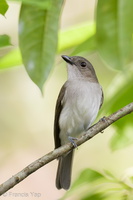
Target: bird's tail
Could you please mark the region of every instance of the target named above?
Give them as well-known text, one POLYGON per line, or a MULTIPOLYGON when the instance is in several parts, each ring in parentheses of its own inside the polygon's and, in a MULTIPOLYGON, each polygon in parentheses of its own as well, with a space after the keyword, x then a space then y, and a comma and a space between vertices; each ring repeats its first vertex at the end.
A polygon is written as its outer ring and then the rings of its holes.
POLYGON ((69 189, 71 181, 71 177, 72 165, 73 155, 73 151, 70 152, 66 155, 59 158, 59 162, 57 171, 56 180, 56 185, 57 189, 62 189, 62 188, 66 190, 69 189))

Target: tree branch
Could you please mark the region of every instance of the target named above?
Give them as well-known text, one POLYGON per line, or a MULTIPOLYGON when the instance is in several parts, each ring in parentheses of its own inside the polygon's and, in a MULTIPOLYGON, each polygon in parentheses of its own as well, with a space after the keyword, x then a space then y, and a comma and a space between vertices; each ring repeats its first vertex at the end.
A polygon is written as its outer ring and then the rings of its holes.
MULTIPOLYGON (((4 194, 7 191, 11 188, 13 187, 24 179, 37 170, 48 163, 57 158, 68 152, 75 147, 70 143, 69 143, 65 145, 60 147, 60 148, 54 150, 42 157, 32 163, 26 167, 21 171, 16 174, 2 184, 0 186, 0 195, 4 194)), ((133 112, 133 102, 132 102, 111 115, 107 117, 102 118, 100 121, 91 127, 90 127, 88 131, 84 134, 75 142, 77 145, 78 146, 90 139, 103 130, 113 123, 119 119, 132 112, 133 112)))

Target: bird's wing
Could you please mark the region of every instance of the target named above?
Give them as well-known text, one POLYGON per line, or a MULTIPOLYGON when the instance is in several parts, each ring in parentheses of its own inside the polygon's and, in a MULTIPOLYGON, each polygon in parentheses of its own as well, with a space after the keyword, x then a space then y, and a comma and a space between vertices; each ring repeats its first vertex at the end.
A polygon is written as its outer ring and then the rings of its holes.
POLYGON ((100 109, 102 105, 104 100, 104 96, 102 88, 101 87, 102 92, 101 101, 99 109, 100 109))
POLYGON ((55 149, 61 146, 61 143, 59 135, 60 134, 59 119, 62 109, 63 105, 62 106, 62 102, 65 92, 66 88, 65 84, 64 84, 61 89, 57 100, 55 111, 54 127, 54 137, 55 145, 55 149))

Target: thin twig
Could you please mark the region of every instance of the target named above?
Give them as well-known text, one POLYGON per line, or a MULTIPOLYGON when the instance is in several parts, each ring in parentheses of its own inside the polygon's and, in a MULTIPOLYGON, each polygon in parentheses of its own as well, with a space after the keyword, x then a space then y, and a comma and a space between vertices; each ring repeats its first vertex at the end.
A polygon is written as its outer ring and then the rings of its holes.
MULTIPOLYGON (((42 157, 32 163, 26 167, 21 171, 16 174, 2 184, 0 186, 0 195, 4 194, 7 191, 16 185, 27 177, 34 172, 40 168, 48 163, 64 154, 74 148, 72 144, 70 143, 69 143, 65 145, 60 147, 60 148, 54 150, 42 157)), ((94 125, 83 135, 77 140, 75 142, 77 145, 78 146, 90 139, 103 130, 119 119, 132 112, 133 112, 133 102, 132 102, 111 115, 107 117, 102 118, 99 122, 94 125)))

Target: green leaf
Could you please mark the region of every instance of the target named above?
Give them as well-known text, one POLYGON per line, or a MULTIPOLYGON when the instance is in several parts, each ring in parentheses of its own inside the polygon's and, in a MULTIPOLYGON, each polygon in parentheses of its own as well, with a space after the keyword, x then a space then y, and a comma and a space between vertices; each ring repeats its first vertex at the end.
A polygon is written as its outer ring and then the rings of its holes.
POLYGON ((82 24, 78 26, 73 27, 67 30, 61 31, 59 33, 59 40, 58 51, 60 52, 71 48, 81 44, 87 40, 94 35, 95 31, 95 24, 93 23, 84 23, 86 24, 82 24))
MULTIPOLYGON (((81 51, 85 51, 89 52, 93 51, 95 47, 95 43, 94 36, 90 36, 95 32, 94 24, 87 23, 89 24, 84 24, 79 26, 71 27, 73 28, 64 31, 60 31, 58 35, 59 39, 58 52, 63 52, 61 51, 68 49, 72 49, 70 48, 77 46, 73 53, 75 55, 79 53, 81 48, 81 51), (69 35, 69 37, 70 42, 69 43, 67 42, 68 38, 69 35), (76 36, 76 32, 78 32, 81 34, 77 35, 76 36), (85 39, 88 38, 87 40, 85 39), (83 41, 83 46, 82 44, 83 41), (70 36, 71 34, 71 38, 70 36), (88 37, 89 35, 89 39, 88 37)), ((23 63, 21 58, 20 51, 17 49, 15 49, 8 53, 7 55, 0 59, 0 68, 5 68, 17 66, 23 63)))
POLYGON ((72 197, 69 199, 91 200, 92 199, 97 200, 106 199, 104 200, 121 199, 126 194, 130 193, 132 190, 132 186, 127 185, 126 182, 122 181, 120 180, 122 179, 115 178, 115 176, 110 172, 106 170, 104 171, 105 176, 102 174, 94 170, 90 169, 86 169, 82 171, 80 175, 71 187, 70 190, 69 189, 61 199, 63 200, 68 199, 70 198, 67 197, 72 197), (75 197, 77 198, 73 198, 73 196, 75 197))
POLYGON ((133 1, 119 0, 99 0, 97 6, 97 13, 96 20, 97 22, 96 31, 98 50, 105 62, 113 68, 121 70, 126 66, 126 63, 129 63, 131 59, 132 45, 132 38, 133 28, 132 24, 133 18, 133 1))
POLYGON ((10 38, 8 35, 0 35, 0 47, 3 47, 11 45, 10 38))
POLYGON ((115 125, 115 132, 111 140, 111 143, 110 143, 112 150, 117 150, 123 148, 132 144, 133 144, 133 119, 132 121, 133 117, 133 116, 130 117, 126 117, 126 120, 122 119, 121 122, 118 123, 118 121, 115 125))
POLYGON ((89 194, 82 198, 80 199, 83 200, 104 200, 105 198, 104 199, 103 194, 97 193, 92 193, 94 194, 89 194))
MULTIPOLYGON (((110 87, 108 87, 107 91, 109 92, 105 95, 109 98, 107 99, 106 97, 106 101, 104 107, 104 108, 106 111, 107 112, 112 113, 130 103, 133 102, 133 68, 131 68, 130 71, 125 72, 118 74, 115 78, 111 83, 110 87)), ((126 116, 123 118, 115 122, 113 125, 115 128, 115 132, 113 137, 111 141, 111 146, 112 150, 114 150, 122 148, 129 145, 129 144, 133 144, 133 136, 132 132, 133 128, 133 115, 131 112, 131 114, 126 116)))
POLYGON ((42 91, 42 87, 49 74, 54 62, 55 54, 57 50, 58 33, 59 15, 60 17, 61 8, 63 1, 64 0, 55 0, 51 2, 51 6, 50 9, 39 9, 38 7, 26 5, 22 5, 20 14, 19 25, 19 32, 20 48, 22 55, 23 61, 27 71, 32 80, 37 84, 42 91))
POLYGON ((104 170, 104 172, 107 179, 108 177, 108 180, 111 180, 116 181, 116 179, 113 174, 109 171, 108 170, 104 170))
MULTIPOLYGON (((95 186, 96 182, 98 182, 102 180, 106 179, 103 174, 100 173, 94 170, 88 168, 84 170, 83 170, 78 177, 74 182, 71 187, 69 191, 68 190, 66 194, 65 192, 65 194, 62 198, 62 200, 67 199, 67 197, 73 194, 74 194, 75 190, 76 191, 80 193, 80 191, 82 191, 83 186, 87 186, 85 185, 94 183, 95 186)), ((91 190, 89 194, 92 194, 92 192, 91 190)))
POLYGON ((5 0, 0 0, 0 13, 1 15, 2 13, 3 17, 8 9, 8 5, 5 0))
POLYGON ((18 49, 14 49, 16 50, 13 50, 6 55, 4 57, 0 58, 0 69, 4 69, 13 67, 18 66, 22 64, 22 60, 20 52, 18 49))
MULTIPOLYGON (((46 1, 42 0, 44 1, 40 0, 15 0, 13 1, 21 2, 28 5, 35 6, 36 6, 41 9, 49 9, 51 5, 52 0, 44 0, 46 1)), ((11 1, 13 0, 9 0, 11 1)))
POLYGON ((90 37, 85 41, 76 47, 74 51, 73 50, 72 55, 76 55, 80 53, 84 53, 85 52, 90 53, 94 51, 96 51, 96 45, 95 36, 92 36, 90 37))
POLYGON ((88 169, 83 170, 77 179, 76 179, 71 188, 72 189, 84 183, 92 183, 93 181, 97 181, 97 180, 105 177, 100 173, 94 170, 90 169, 86 168, 88 169))

